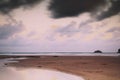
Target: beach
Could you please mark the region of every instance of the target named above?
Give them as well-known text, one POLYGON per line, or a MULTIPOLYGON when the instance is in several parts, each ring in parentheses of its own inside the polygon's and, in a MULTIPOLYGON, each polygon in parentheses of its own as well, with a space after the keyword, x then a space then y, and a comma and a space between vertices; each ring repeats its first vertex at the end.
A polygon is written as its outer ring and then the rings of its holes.
MULTIPOLYGON (((86 80, 119 80, 120 78, 120 56, 21 56, 26 58, 27 59, 22 59, 17 61, 19 62, 13 63, 8 63, 5 65, 10 66, 17 67, 32 68, 36 68, 51 69, 60 71, 76 75, 81 76, 86 80)), ((19 58, 20 56, 0 56, 0 59, 8 58, 9 57, 9 58, 13 57, 15 58, 19 58)))

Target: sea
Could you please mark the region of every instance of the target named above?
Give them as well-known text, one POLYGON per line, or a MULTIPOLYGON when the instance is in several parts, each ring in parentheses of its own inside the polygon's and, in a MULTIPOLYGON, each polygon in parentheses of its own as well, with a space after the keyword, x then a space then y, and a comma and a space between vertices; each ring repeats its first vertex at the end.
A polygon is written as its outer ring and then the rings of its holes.
POLYGON ((86 52, 0 52, 0 55, 6 55, 19 56, 120 56, 120 54, 115 52, 108 52, 100 53, 86 52))

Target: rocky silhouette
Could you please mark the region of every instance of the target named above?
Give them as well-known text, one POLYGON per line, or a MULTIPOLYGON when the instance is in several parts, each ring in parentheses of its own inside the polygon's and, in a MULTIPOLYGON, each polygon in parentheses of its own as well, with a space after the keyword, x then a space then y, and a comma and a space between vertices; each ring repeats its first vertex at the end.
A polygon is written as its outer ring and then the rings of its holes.
POLYGON ((120 53, 120 49, 119 48, 117 53, 120 53))
POLYGON ((103 52, 99 50, 95 50, 97 51, 94 51, 94 53, 101 53, 103 52))

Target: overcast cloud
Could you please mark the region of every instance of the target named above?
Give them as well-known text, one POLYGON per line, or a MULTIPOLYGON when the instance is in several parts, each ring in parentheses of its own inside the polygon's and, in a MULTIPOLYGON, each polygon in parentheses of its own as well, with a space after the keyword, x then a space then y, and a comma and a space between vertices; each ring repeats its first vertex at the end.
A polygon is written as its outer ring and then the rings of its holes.
POLYGON ((105 51, 115 51, 119 48, 120 48, 120 18, 119 12, 120 12, 119 8, 118 8, 120 4, 119 0, 43 0, 45 1, 39 0, 6 0, 1 0, 0 3, 0 51, 30 51, 83 51, 88 52, 86 51, 91 51, 91 52, 97 49, 99 49, 105 51))

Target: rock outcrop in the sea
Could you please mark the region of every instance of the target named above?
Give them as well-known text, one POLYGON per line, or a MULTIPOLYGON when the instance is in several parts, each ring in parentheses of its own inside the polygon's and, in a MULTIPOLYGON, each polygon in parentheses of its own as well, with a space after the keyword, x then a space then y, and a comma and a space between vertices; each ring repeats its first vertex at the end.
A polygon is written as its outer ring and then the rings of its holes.
POLYGON ((94 53, 101 53, 103 52, 99 50, 95 50, 97 51, 94 51, 94 53))
POLYGON ((117 53, 120 53, 120 49, 119 48, 117 53))

